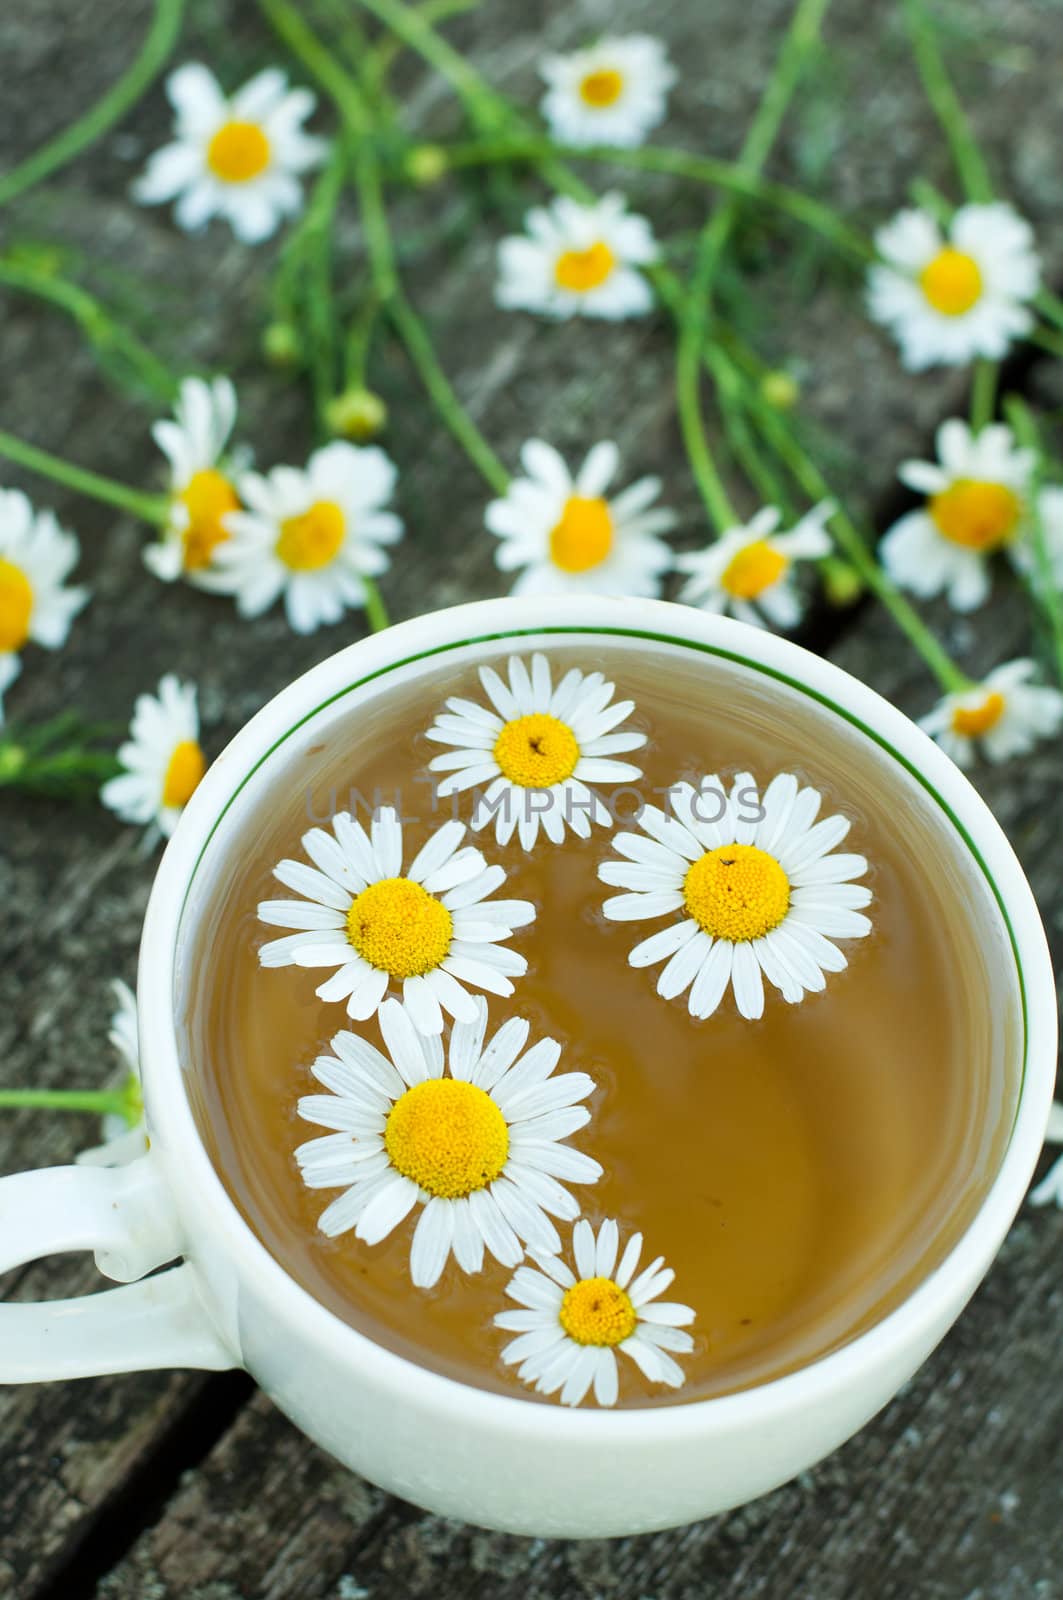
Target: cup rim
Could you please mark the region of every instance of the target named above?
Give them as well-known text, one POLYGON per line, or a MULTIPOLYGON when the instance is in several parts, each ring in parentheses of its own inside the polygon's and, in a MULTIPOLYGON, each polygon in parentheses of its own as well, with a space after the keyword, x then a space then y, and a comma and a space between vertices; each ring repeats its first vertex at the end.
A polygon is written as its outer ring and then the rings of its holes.
POLYGON ((198 787, 163 855, 148 903, 139 957, 138 998, 148 1122, 166 1126, 158 1142, 168 1175, 180 1174, 177 1188, 194 1186, 239 1277, 254 1278, 258 1292, 284 1304, 284 1318, 308 1343, 361 1370, 368 1382, 460 1421, 530 1438, 649 1444, 775 1419, 812 1404, 877 1368, 921 1333, 936 1342, 983 1274, 1020 1206, 1041 1149, 1054 1083, 1056 1036, 1055 984, 1044 932, 1031 889, 1002 829, 967 778, 913 722, 874 691, 834 664, 766 630, 669 602, 607 597, 553 596, 483 600, 427 614, 359 640, 316 665, 274 696, 231 740, 198 787), (1025 1034, 1024 1061, 1012 1129, 990 1190, 947 1256, 886 1316, 839 1347, 788 1374, 732 1393, 685 1403, 620 1409, 570 1409, 481 1389, 433 1371, 387 1349, 347 1323, 288 1275, 240 1214, 202 1142, 183 1083, 174 1010, 175 960, 183 911, 197 867, 240 790, 255 771, 296 729, 327 706, 399 667, 471 645, 504 643, 551 635, 624 637, 690 648, 766 673, 840 715, 892 756, 939 805, 995 896, 1011 943, 1025 1034))

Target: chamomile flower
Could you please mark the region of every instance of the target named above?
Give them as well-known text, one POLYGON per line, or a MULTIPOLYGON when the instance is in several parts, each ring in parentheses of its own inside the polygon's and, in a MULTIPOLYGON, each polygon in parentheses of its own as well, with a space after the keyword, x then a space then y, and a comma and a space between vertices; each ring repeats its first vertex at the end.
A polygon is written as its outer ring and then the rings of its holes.
POLYGON ((1006 203, 964 205, 955 212, 946 238, 933 216, 920 209, 904 209, 874 235, 881 262, 870 268, 867 304, 872 318, 890 328, 899 343, 903 364, 914 372, 936 364, 963 365, 978 357, 998 359, 1005 355, 1012 340, 1027 333, 1034 322, 1028 305, 1040 286, 1040 266, 1030 226, 1006 203))
POLYGON ((134 198, 143 204, 175 203, 177 225, 189 232, 201 231, 213 216, 225 217, 242 243, 257 243, 273 233, 281 220, 300 211, 304 199, 300 176, 321 162, 328 148, 324 141, 306 134, 302 125, 315 108, 316 97, 306 89, 289 90, 286 73, 274 68, 259 73, 231 97, 226 97, 213 74, 201 63, 188 63, 171 74, 165 87, 175 113, 174 140, 153 154, 133 189, 134 198))
POLYGON ((788 533, 776 534, 782 513, 771 505, 760 510, 748 524, 729 529, 702 551, 683 553, 676 558, 675 567, 689 575, 678 598, 711 613, 728 613, 752 625, 791 629, 801 621, 802 607, 795 579, 796 562, 826 556, 833 545, 824 525, 835 509, 829 501, 814 506, 788 533))
POLYGON ((345 1001, 348 1016, 365 1021, 377 1012, 393 985, 401 988, 403 1002, 419 1032, 433 1034, 442 1031, 442 1009, 459 1021, 473 1021, 477 1006, 468 986, 504 996, 514 993, 511 979, 526 972, 527 959, 504 946, 514 930, 535 920, 535 908, 529 901, 488 899, 507 876, 501 866, 488 866, 478 849, 461 845, 466 825, 451 820, 434 833, 403 871, 403 828, 393 808, 382 807, 374 815, 369 833, 346 812, 333 816, 331 833, 316 827, 304 835, 301 844, 314 865, 285 859, 274 870, 275 878, 305 898, 265 901, 258 906, 258 917, 267 924, 298 931, 263 945, 258 952, 262 965, 337 969, 315 992, 323 1001, 345 1001))
POLYGON ((365 578, 380 575, 391 564, 383 547, 399 540, 404 525, 396 514, 384 509, 392 494, 397 476, 395 466, 381 449, 336 441, 314 452, 304 470, 278 466, 265 476, 250 471, 239 476, 238 488, 246 509, 231 512, 225 519, 230 536, 215 552, 222 584, 235 595, 239 614, 249 618, 262 614, 283 594, 288 623, 297 633, 310 634, 322 625, 338 623, 346 609, 365 607, 365 578))
POLYGON ((658 1299, 675 1278, 660 1256, 638 1273, 643 1235, 634 1233, 620 1255, 618 1224, 612 1220, 603 1221, 596 1234, 587 1219, 580 1219, 573 1228, 572 1249, 575 1271, 559 1254, 547 1255, 533 1251, 537 1266, 520 1266, 505 1293, 522 1309, 502 1311, 494 1320, 496 1326, 519 1335, 502 1350, 503 1362, 518 1365, 518 1377, 546 1395, 559 1391, 562 1404, 578 1406, 591 1389, 599 1406, 614 1406, 619 1395, 618 1351, 629 1357, 648 1381, 678 1388, 686 1376, 672 1354, 689 1354, 694 1338, 684 1330, 696 1317, 689 1306, 658 1299))
POLYGON ((676 519, 670 510, 652 507, 662 488, 658 477, 644 477, 610 499, 604 494, 619 467, 619 451, 612 441, 596 444, 574 478, 559 453, 541 440, 530 440, 522 447, 521 460, 526 476, 514 479, 504 497, 487 505, 485 525, 501 542, 495 553, 496 565, 503 571, 521 570, 511 592, 517 594, 592 593, 657 597, 663 573, 671 566, 672 552, 659 535, 675 527, 676 519))
POLYGON ((234 486, 234 474, 225 454, 236 418, 236 392, 229 378, 219 377, 210 382, 188 377, 181 384, 174 415, 155 424, 151 433, 170 464, 170 515, 159 542, 144 549, 144 562, 153 574, 166 582, 182 577, 197 587, 217 590, 220 575, 215 559, 216 549, 230 537, 225 518, 242 504, 234 486))
POLYGON ((118 759, 124 771, 103 785, 100 799, 125 822, 147 827, 147 842, 172 835, 182 812, 206 771, 206 759, 200 744, 196 686, 167 673, 160 681, 157 697, 146 693, 137 698, 128 741, 119 748, 118 759))
MULTIPOLYGON (((1063 1157, 1060 1157, 1037 1188, 1030 1195, 1031 1204, 1042 1205, 1053 1202, 1063 1210, 1063 1157)), ((1052 1105, 1046 1136, 1046 1143, 1063 1143, 1063 1104, 1056 1103, 1052 1105)))
POLYGON ((999 666, 980 683, 967 690, 947 694, 919 724, 961 768, 969 767, 979 751, 991 762, 999 763, 1028 753, 1040 739, 1054 737, 1063 725, 1063 694, 1059 690, 1029 682, 1037 670, 1031 659, 1020 659, 999 666))
POLYGON ((502 308, 523 309, 560 319, 580 315, 616 320, 649 313, 654 299, 647 278, 637 269, 655 262, 659 253, 649 223, 642 217, 627 212, 624 197, 612 192, 591 205, 583 205, 567 197, 557 198, 550 206, 531 210, 525 218, 526 235, 505 237, 499 245, 496 301, 502 308))
MULTIPOLYGON (((1063 591, 1063 488, 1051 485, 1039 489, 1036 507, 1051 582, 1063 591)), ((1024 521, 1017 537, 1008 547, 1007 552, 1015 568, 1036 582, 1040 581, 1040 566, 1034 548, 1035 520, 1032 515, 1024 521)))
POLYGON ((354 1229, 357 1238, 374 1245, 389 1235, 417 1205, 422 1207, 411 1244, 410 1268, 413 1284, 428 1289, 438 1281, 451 1253, 464 1273, 481 1271, 485 1249, 506 1267, 521 1261, 525 1245, 553 1252, 560 1246, 550 1215, 571 1221, 580 1206, 560 1181, 592 1184, 602 1175, 600 1164, 563 1142, 589 1120, 590 1112, 579 1104, 596 1088, 585 1073, 553 1075, 562 1051, 554 1039, 542 1039, 528 1050, 529 1023, 511 1017, 485 1046, 487 1003, 478 996, 469 1020, 454 1022, 445 1067, 442 1039, 419 1035, 399 1002, 389 999, 380 1008, 379 1019, 387 1056, 351 1032, 341 1032, 331 1041, 335 1054, 319 1057, 312 1071, 331 1093, 301 1098, 298 1109, 303 1119, 336 1131, 300 1146, 295 1155, 308 1187, 345 1189, 320 1216, 318 1226, 329 1237, 354 1229))
POLYGON ((604 38, 591 47, 565 55, 550 55, 541 63, 540 72, 548 87, 540 106, 552 137, 559 142, 577 145, 638 146, 666 116, 667 96, 677 77, 661 42, 651 36, 635 34, 626 36, 604 38))
POLYGON ((79 1153, 75 1159, 79 1165, 122 1166, 144 1154, 148 1147, 140 1085, 140 1067, 136 997, 124 981, 114 980, 112 989, 116 1002, 108 1037, 122 1064, 123 1072, 118 1086, 123 1089, 128 1109, 122 1113, 110 1113, 102 1119, 103 1144, 79 1153))
POLYGON ((906 461, 897 474, 906 485, 927 496, 925 506, 900 518, 885 535, 880 548, 883 564, 896 583, 925 599, 944 592, 953 608, 967 612, 982 604, 990 591, 989 560, 995 552, 1013 545, 1028 527, 1028 496, 1036 461, 1034 451, 1017 448, 1011 429, 1004 424, 989 425, 976 434, 959 418, 943 422, 937 433, 938 462, 906 461))
POLYGON ((540 827, 552 842, 561 843, 567 826, 581 838, 589 837, 592 822, 610 827, 613 816, 589 784, 625 784, 641 777, 641 769, 614 756, 643 747, 647 736, 633 730, 616 731, 635 709, 632 700, 613 703, 614 685, 601 675, 570 668, 555 688, 546 656, 534 654, 529 670, 518 656, 508 659, 508 685, 491 667, 480 667, 480 679, 491 706, 453 696, 427 732, 427 738, 456 748, 429 761, 429 771, 448 774, 439 781, 440 797, 487 785, 474 806, 472 826, 478 830, 494 819, 496 840, 504 846, 516 831, 523 849, 532 849, 540 827))
POLYGON ((88 589, 63 585, 79 557, 79 543, 73 534, 61 528, 52 511, 35 511, 27 497, 19 490, 0 491, 0 723, 3 719, 3 695, 21 671, 20 653, 29 641, 54 650, 65 645, 72 620, 88 601, 88 589))
POLYGON ((841 814, 816 822, 822 796, 812 787, 801 788, 796 777, 786 772, 773 778, 762 798, 751 775, 739 774, 728 797, 718 776, 673 785, 669 813, 647 804, 639 816, 640 833, 618 833, 612 842, 622 860, 601 863, 601 881, 628 891, 604 902, 605 917, 624 922, 680 916, 629 952, 630 965, 643 967, 665 962, 656 991, 668 1000, 689 991, 690 1015, 703 1019, 715 1012, 730 985, 740 1014, 751 1021, 764 1013, 764 977, 792 1004, 825 987, 827 973, 843 971, 848 961, 833 940, 865 937, 872 927, 862 910, 871 900, 870 890, 851 881, 864 875, 869 865, 863 855, 834 853, 851 825, 841 814))

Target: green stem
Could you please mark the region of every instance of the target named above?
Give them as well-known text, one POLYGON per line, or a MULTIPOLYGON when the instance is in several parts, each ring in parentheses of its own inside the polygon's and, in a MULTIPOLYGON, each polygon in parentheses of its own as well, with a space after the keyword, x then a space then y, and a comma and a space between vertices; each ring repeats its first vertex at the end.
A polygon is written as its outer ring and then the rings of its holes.
POLYGON ((82 116, 0 179, 0 206, 23 193, 67 164, 117 122, 140 97, 161 70, 176 44, 184 11, 184 0, 157 0, 154 18, 138 57, 101 99, 82 116))
POLYGON ((169 502, 165 497, 146 494, 91 471, 77 466, 27 443, 4 431, 0 431, 0 456, 74 491, 118 508, 154 525, 165 525, 169 512, 169 502))
POLYGON ((377 584, 370 577, 364 576, 362 580, 365 593, 365 606, 366 618, 372 631, 377 632, 382 631, 390 625, 390 617, 377 584))
POLYGON ((529 162, 540 166, 549 161, 587 161, 619 168, 676 176, 724 190, 775 209, 829 241, 838 250, 863 263, 876 259, 872 242, 847 224, 828 206, 792 188, 743 170, 739 164, 678 149, 654 145, 632 149, 603 146, 581 147, 560 145, 534 135, 465 141, 443 146, 450 168, 464 168, 500 162, 529 162))
POLYGON ((405 345, 408 354, 441 418, 490 487, 499 495, 506 494, 510 480, 507 470, 458 399, 435 353, 434 347, 423 322, 403 294, 396 290, 388 306, 388 314, 405 345))
POLYGON ((383 202, 380 168, 371 136, 372 119, 359 87, 311 31, 289 0, 261 0, 262 8, 279 34, 332 98, 346 126, 348 155, 359 199, 374 295, 400 336, 428 394, 443 421, 492 488, 503 494, 509 481, 506 470, 459 401, 438 360, 429 333, 402 291, 397 272, 393 242, 383 202))
POLYGON ((113 317, 97 299, 81 287, 48 271, 35 268, 26 253, 20 261, 0 256, 0 284, 47 301, 67 313, 76 323, 87 340, 104 360, 111 355, 117 355, 125 361, 143 387, 161 402, 170 405, 177 391, 177 383, 165 364, 128 329, 113 317))
POLYGON ((927 97, 948 143, 967 200, 978 203, 987 203, 993 199, 993 187, 989 174, 961 103, 947 74, 934 28, 922 0, 903 0, 904 13, 916 63, 927 97))
POLYGON ((329 402, 335 393, 339 359, 339 339, 332 279, 332 249, 335 215, 344 181, 346 162, 342 148, 338 143, 314 187, 303 238, 308 292, 305 297, 311 378, 318 421, 325 428, 329 402))
POLYGON ((1055 356, 1063 359, 1063 335, 1037 324, 1026 336, 1028 341, 1055 356))
MULTIPOLYGON (((376 43, 372 50, 372 58, 368 69, 372 80, 385 86, 387 77, 395 60, 402 48, 402 41, 393 35, 384 35, 376 43)), ((481 0, 425 0, 417 9, 422 20, 431 26, 477 8, 481 0)))
MULTIPOLYGON (((738 212, 739 199, 732 194, 719 204, 700 234, 695 265, 680 318, 676 371, 677 409, 685 446, 697 484, 719 534, 737 522, 711 457, 707 442, 700 392, 701 369, 714 279, 738 212)), ((737 166, 756 177, 760 173, 774 143, 811 47, 818 41, 820 28, 829 0, 798 0, 775 66, 741 150, 737 166)))
POLYGON ((436 31, 424 9, 419 10, 395 0, 359 0, 357 1, 394 35, 436 69, 451 85, 466 107, 475 126, 485 131, 497 129, 512 120, 513 113, 504 98, 486 84, 474 67, 436 31))
MULTIPOLYGON (((836 507, 831 523, 834 540, 867 587, 873 592, 915 648, 946 692, 957 692, 971 687, 971 681, 956 665, 906 597, 881 568, 865 538, 841 504, 821 472, 802 447, 784 416, 761 400, 753 385, 745 384, 744 392, 758 430, 812 502, 831 501, 836 507)), ((722 360, 733 361, 729 354, 721 353, 722 360)))
POLYGON ((1034 558, 1033 579, 1027 578, 1027 585, 1035 602, 1043 612, 1051 636, 1055 669, 1059 682, 1063 686, 1063 595, 1056 579, 1040 509, 1040 491, 1044 465, 1044 452, 1037 424, 1028 406, 1019 397, 1009 397, 1004 408, 1019 444, 1035 453, 1036 463, 1029 494, 1032 530, 1031 544, 1034 558))
POLYGON ((71 1112, 89 1112, 101 1115, 126 1115, 128 1103, 124 1089, 109 1091, 27 1089, 0 1089, 0 1108, 29 1108, 56 1109, 71 1112))
POLYGON ((1047 289, 1042 289, 1033 300, 1034 308, 1039 311, 1042 316, 1057 329, 1063 330, 1063 300, 1047 289))
POLYGON ((976 363, 974 371, 971 398, 971 428, 977 434, 992 421, 995 412, 996 392, 999 375, 999 363, 980 358, 976 363))

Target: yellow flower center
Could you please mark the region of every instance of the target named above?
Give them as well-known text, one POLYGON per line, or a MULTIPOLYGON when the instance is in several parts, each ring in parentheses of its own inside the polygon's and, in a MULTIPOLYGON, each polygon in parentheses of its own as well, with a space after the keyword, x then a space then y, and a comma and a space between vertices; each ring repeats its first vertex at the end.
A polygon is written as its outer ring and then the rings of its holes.
POLYGON ((972 708, 955 707, 952 712, 951 720, 952 731, 961 736, 973 739, 983 736, 995 727, 1005 712, 1006 706, 1005 697, 997 691, 991 691, 980 705, 972 708))
POLYGON ((555 281, 560 288, 576 293, 586 293, 602 285, 609 277, 615 264, 614 254, 606 243, 599 241, 582 250, 567 250, 558 257, 555 267, 555 281))
POLYGON ((713 937, 736 943, 759 938, 783 922, 789 907, 790 881, 775 857, 755 846, 735 843, 710 850, 693 863, 686 874, 684 892, 687 910, 702 929, 713 937))
POLYGON ((498 736, 494 749, 495 757, 503 776, 519 787, 545 789, 563 781, 572 775, 580 758, 579 745, 570 727, 548 713, 532 713, 507 722, 498 736))
POLYGON ((463 1197, 492 1183, 503 1171, 509 1152, 509 1132, 503 1113, 485 1090, 466 1081, 438 1077, 412 1086, 396 1101, 388 1117, 384 1135, 385 1147, 393 1168, 432 1195, 448 1199, 463 1197))
POLYGON ((565 1292, 559 1314, 561 1326, 570 1338, 581 1345, 617 1346, 633 1334, 637 1324, 637 1316, 629 1294, 610 1278, 594 1277, 579 1281, 565 1292))
POLYGON ((347 915, 348 938, 355 949, 373 968, 386 971, 396 980, 422 975, 439 966, 446 957, 452 937, 452 918, 446 907, 418 883, 402 876, 374 882, 354 898, 347 915))
POLYGON ((22 569, 0 556, 0 654, 19 650, 28 640, 34 598, 32 586, 22 569))
POLYGON ((789 566, 788 558, 764 539, 750 542, 736 553, 720 577, 721 586, 733 597, 744 600, 753 600, 777 582, 789 566))
POLYGON ((614 529, 607 502, 603 499, 572 496, 566 502, 559 521, 551 531, 549 538, 551 561, 567 573, 582 573, 600 565, 609 555, 613 545, 614 529))
POLYGON ((200 571, 210 566, 214 550, 230 537, 221 520, 226 514, 239 508, 240 500, 228 479, 217 469, 205 469, 195 473, 177 499, 188 512, 188 523, 183 532, 184 566, 187 571, 200 571))
POLYGON ((261 174, 269 165, 271 158, 271 144, 260 126, 250 122, 233 120, 220 127, 211 139, 207 151, 207 165, 215 176, 225 183, 238 184, 248 182, 261 174))
POLYGON ((599 69, 586 75, 580 84, 579 91, 581 97, 588 106, 598 109, 614 105, 624 90, 624 80, 622 74, 614 69, 599 69))
POLYGON ((982 273, 976 261, 970 255, 946 246, 927 265, 919 275, 919 282, 927 299, 933 308, 945 316, 960 316, 970 310, 980 298, 983 285, 982 273))
POLYGON ((315 571, 327 566, 336 556, 343 543, 346 527, 344 514, 339 505, 330 501, 317 501, 303 513, 285 520, 281 525, 281 532, 275 548, 278 558, 293 571, 315 571))
POLYGON ((163 786, 162 803, 164 807, 178 809, 185 806, 202 779, 206 769, 206 760, 200 745, 194 740, 186 740, 176 745, 168 763, 163 786))
POLYGON ((971 479, 958 479, 946 489, 935 495, 929 500, 929 513, 942 535, 951 542, 975 551, 993 551, 1008 542, 1017 528, 1021 515, 1021 504, 1017 495, 1005 484, 971 479))

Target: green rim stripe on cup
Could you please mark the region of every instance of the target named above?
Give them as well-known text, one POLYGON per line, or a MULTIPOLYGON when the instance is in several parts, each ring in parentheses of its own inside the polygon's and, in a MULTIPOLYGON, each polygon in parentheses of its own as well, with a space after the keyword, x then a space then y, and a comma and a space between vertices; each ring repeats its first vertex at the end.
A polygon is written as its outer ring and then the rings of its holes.
POLYGON ((240 782, 215 819, 201 849, 187 885, 181 911, 183 916, 189 893, 204 856, 224 817, 253 776, 296 731, 326 708, 368 684, 402 668, 464 648, 529 637, 583 635, 630 638, 690 650, 726 660, 784 684, 834 713, 874 742, 900 765, 935 802, 964 842, 990 888, 1006 928, 1017 973, 1021 1003, 1023 1044, 1019 1093, 1016 1098, 1016 1118, 1026 1075, 1028 1047, 1028 1012, 1026 983, 1015 934, 1003 897, 977 846, 952 809, 919 769, 878 732, 824 694, 784 672, 718 646, 642 629, 601 626, 564 625, 506 629, 444 643, 402 658, 345 686, 306 713, 272 744, 240 782))

